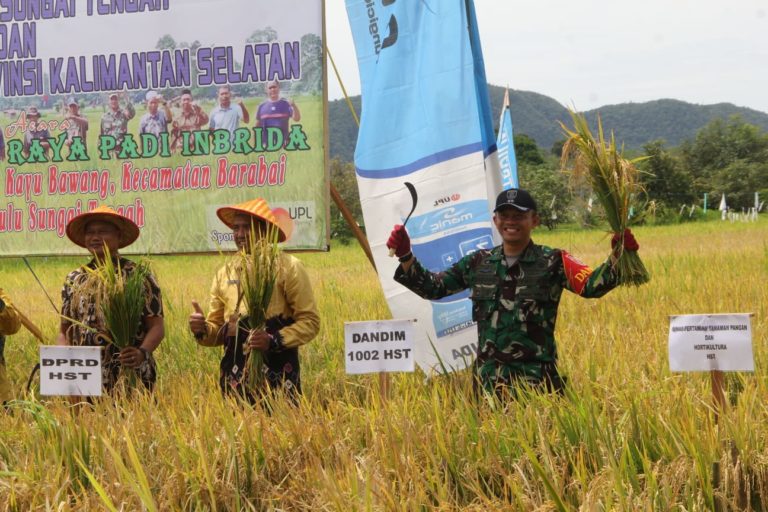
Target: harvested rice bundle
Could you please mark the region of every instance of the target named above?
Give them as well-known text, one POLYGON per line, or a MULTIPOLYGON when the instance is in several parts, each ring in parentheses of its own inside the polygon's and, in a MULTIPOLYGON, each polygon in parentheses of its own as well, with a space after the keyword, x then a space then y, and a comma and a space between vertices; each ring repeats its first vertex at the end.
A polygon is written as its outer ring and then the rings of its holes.
POLYGON ((585 178, 593 190, 604 210, 615 240, 615 250, 612 256, 615 260, 620 285, 640 285, 649 281, 650 277, 637 252, 624 250, 624 234, 629 225, 629 213, 632 198, 640 196, 643 191, 638 179, 638 171, 634 164, 639 160, 628 160, 623 158, 622 151, 617 148, 613 132, 608 142, 605 138, 601 121, 598 116, 598 134, 597 141, 591 131, 584 115, 570 111, 574 126, 573 132, 561 123, 563 129, 568 138, 563 147, 561 166, 564 170, 570 170, 575 178, 585 178))
MULTIPOLYGON (((278 247, 279 229, 268 222, 260 228, 260 233, 256 232, 256 227, 252 224, 248 251, 242 251, 238 254, 241 272, 241 279, 243 299, 248 312, 247 316, 248 326, 251 331, 265 329, 267 311, 275 285, 278 272, 280 251, 278 247)), ((265 383, 264 368, 264 356, 260 350, 251 350, 247 357, 244 374, 244 379, 247 389, 252 392, 260 391, 265 383)))
MULTIPOLYGON (((103 319, 109 342, 119 350, 132 346, 141 327, 142 316, 146 305, 147 281, 151 273, 150 265, 145 261, 136 262, 130 272, 121 267, 120 259, 111 257, 109 249, 105 247, 105 258, 97 260, 95 268, 85 267, 88 276, 74 290, 76 301, 89 296, 94 298, 97 310, 103 319)), ((123 375, 127 375, 129 387, 136 383, 136 372, 122 366, 123 375)))

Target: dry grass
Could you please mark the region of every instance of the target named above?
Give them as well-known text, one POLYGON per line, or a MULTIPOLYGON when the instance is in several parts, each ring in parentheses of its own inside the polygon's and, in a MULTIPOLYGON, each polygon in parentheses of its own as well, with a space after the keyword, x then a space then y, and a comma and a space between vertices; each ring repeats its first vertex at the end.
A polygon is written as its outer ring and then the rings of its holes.
MULTIPOLYGON (((191 300, 205 297, 219 257, 157 257, 151 262, 163 290, 167 316, 166 338, 157 353, 160 374, 155 397, 120 403, 103 402, 83 410, 72 410, 62 401, 18 403, 0 419, 0 510, 423 510, 710 510, 718 503, 736 510, 759 510, 768 504, 768 381, 765 376, 768 306, 768 239, 765 218, 756 224, 705 223, 696 225, 636 229, 643 258, 655 280, 642 288, 622 288, 595 302, 564 295, 557 332, 563 372, 570 377, 567 397, 534 396, 507 406, 474 404, 466 373, 427 381, 419 374, 394 376, 391 401, 381 404, 376 376, 346 376, 343 359, 343 321, 389 317, 374 274, 358 247, 335 248, 331 254, 303 254, 318 299, 323 325, 319 337, 302 350, 304 400, 297 408, 276 402, 270 414, 221 400, 216 381, 220 351, 198 347, 185 327, 191 300), (669 374, 667 359, 668 315, 682 313, 755 311, 753 327, 757 374, 732 376, 731 384, 739 384, 738 404, 730 409, 717 428, 712 421, 707 374, 669 374), (719 462, 721 486, 712 486, 714 462, 719 462)), ((52 338, 58 320, 19 260, 2 260, 0 283, 52 338)), ((599 232, 565 231, 535 233, 537 242, 565 248, 591 264, 598 264, 608 253, 608 238, 599 232)), ((36 358, 36 343, 30 334, 11 337, 6 353, 11 377, 19 388, 36 358)), ((81 261, 70 259, 30 259, 48 290, 57 290, 65 274, 81 261)))

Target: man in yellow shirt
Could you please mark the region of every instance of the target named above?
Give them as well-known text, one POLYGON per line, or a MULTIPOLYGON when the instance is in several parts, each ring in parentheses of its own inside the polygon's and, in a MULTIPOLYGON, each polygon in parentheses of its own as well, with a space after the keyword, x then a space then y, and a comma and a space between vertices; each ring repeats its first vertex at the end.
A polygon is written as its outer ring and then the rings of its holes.
MULTIPOLYGON (((220 369, 220 385, 224 394, 232 393, 253 402, 256 396, 243 385, 244 348, 261 351, 264 357, 266 380, 271 390, 283 389, 294 401, 301 392, 298 348, 312 340, 318 333, 320 321, 307 272, 298 258, 281 252, 275 285, 266 314, 266 326, 264 330, 251 331, 247 336, 239 335, 243 330, 238 328, 238 321, 248 314, 243 299, 238 263, 225 264, 216 274, 211 287, 208 313, 206 317, 197 302, 193 302, 194 311, 189 318, 189 325, 199 344, 205 346, 224 346, 225 350, 220 369)), ((249 252, 251 232, 261 237, 268 225, 278 229, 280 243, 290 236, 292 225, 288 213, 281 209, 271 210, 266 201, 259 198, 236 205, 219 209, 216 214, 233 232, 233 238, 239 250, 249 252)))
POLYGON ((5 336, 15 334, 19 329, 21 325, 20 318, 9 297, 3 291, 0 287, 0 403, 4 403, 12 398, 10 382, 6 373, 4 354, 5 336))

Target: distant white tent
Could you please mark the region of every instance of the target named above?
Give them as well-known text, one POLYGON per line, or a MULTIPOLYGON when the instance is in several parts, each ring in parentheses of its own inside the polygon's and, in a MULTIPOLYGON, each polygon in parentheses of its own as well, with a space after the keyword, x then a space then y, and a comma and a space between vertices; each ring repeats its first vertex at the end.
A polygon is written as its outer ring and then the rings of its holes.
POLYGON ((719 209, 722 213, 721 214, 721 220, 725 220, 727 216, 727 207, 725 195, 723 192, 721 199, 719 207, 719 209))

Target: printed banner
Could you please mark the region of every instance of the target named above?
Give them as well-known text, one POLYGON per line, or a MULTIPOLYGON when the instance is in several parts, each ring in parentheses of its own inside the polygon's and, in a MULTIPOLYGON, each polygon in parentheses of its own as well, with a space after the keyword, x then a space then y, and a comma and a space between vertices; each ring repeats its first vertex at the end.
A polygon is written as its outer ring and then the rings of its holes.
POLYGON ((486 184, 486 158, 496 158, 488 97, 472 2, 465 0, 407 2, 399 1, 347 0, 346 4, 356 48, 361 78, 363 109, 355 156, 356 169, 367 234, 386 298, 394 318, 416 317, 416 362, 428 372, 463 368, 473 361, 477 346, 477 332, 467 291, 438 301, 425 301, 392 280, 398 261, 389 257, 385 243, 394 224, 402 223, 413 205, 404 181, 414 183, 419 202, 407 225, 414 254, 431 271, 442 271, 479 248, 491 248, 494 244, 488 198, 490 188, 486 184))
POLYGON ((328 240, 328 183, 325 160, 323 0, 283 0, 279 5, 265 0, 120 0, 0 1, 0 255, 14 255, 83 253, 65 237, 65 224, 74 216, 105 203, 135 221, 142 228, 139 240, 123 252, 134 253, 176 253, 235 249, 230 230, 214 215, 218 207, 260 197, 290 213, 295 225, 288 249, 327 249, 328 240))

